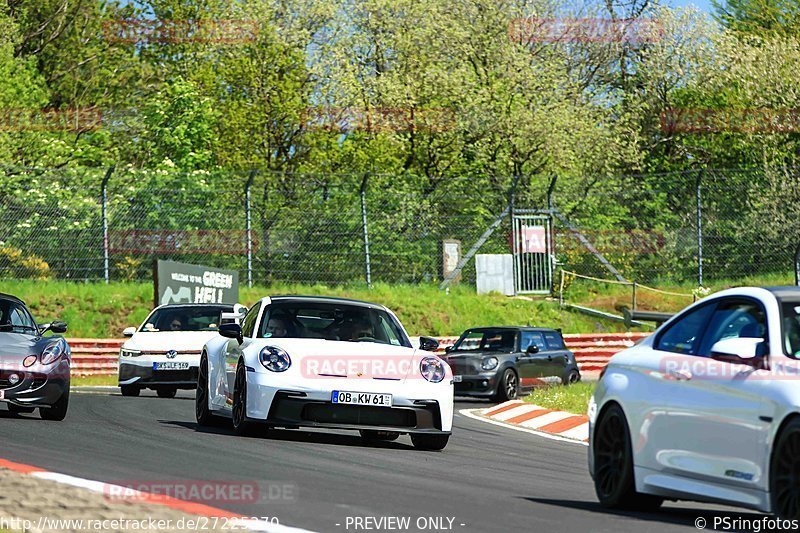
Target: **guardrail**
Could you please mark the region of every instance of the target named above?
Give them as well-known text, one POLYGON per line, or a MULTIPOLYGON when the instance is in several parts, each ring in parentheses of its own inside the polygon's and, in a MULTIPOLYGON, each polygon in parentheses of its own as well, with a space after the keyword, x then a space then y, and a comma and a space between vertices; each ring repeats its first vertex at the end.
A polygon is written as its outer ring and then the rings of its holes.
MULTIPOLYGON (((592 377, 603 369, 614 354, 634 344, 649 335, 648 333, 598 333, 594 334, 564 334, 566 345, 575 355, 578 365, 585 377, 592 377)), ((120 339, 92 339, 73 338, 67 339, 72 351, 72 375, 85 376, 116 375, 118 367, 118 356, 119 350, 124 341, 120 339)), ((445 348, 454 344, 459 337, 438 337, 439 345, 438 353, 444 353, 445 348)))

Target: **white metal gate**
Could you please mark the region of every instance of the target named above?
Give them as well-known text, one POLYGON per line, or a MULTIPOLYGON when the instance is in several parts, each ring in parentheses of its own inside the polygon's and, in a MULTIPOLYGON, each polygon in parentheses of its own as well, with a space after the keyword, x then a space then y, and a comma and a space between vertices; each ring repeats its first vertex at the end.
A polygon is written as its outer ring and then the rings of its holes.
POLYGON ((542 214, 528 214, 524 211, 514 211, 512 218, 513 252, 514 264, 514 285, 516 294, 544 294, 551 292, 554 259, 550 217, 542 214))

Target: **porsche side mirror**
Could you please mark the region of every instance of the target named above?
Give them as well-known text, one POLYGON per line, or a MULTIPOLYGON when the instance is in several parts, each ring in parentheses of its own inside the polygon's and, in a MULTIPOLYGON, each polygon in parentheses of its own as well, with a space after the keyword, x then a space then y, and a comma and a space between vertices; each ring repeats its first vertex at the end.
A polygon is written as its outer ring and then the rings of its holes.
POLYGON ((67 330, 67 325, 64 321, 55 320, 50 323, 41 325, 40 330, 40 335, 44 335, 48 331, 58 334, 64 334, 67 330))
POLYGON ((539 352, 540 351, 538 345, 532 344, 527 347, 526 352, 528 354, 535 354, 539 352))
POLYGON ((125 337, 132 337, 137 329, 134 327, 127 327, 122 331, 122 335, 125 337))
POLYGON ((711 358, 716 360, 734 363, 735 364, 744 364, 754 366, 756 360, 764 357, 767 353, 767 343, 761 338, 737 337, 718 341, 711 347, 711 358))
POLYGON ((437 351, 439 344, 437 340, 431 337, 422 336, 420 339, 419 349, 426 351, 437 351))
POLYGON ((243 340, 241 325, 234 323, 227 323, 225 324, 220 324, 218 329, 221 336, 237 340, 239 344, 242 344, 243 340))

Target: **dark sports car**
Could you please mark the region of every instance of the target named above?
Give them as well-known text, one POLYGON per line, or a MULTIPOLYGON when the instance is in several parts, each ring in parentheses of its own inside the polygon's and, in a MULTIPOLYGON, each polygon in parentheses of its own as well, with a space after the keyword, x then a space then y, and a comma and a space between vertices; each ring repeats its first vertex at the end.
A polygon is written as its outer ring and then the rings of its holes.
POLYGON ((488 398, 499 402, 513 399, 536 386, 550 382, 559 382, 566 385, 579 381, 581 376, 573 354, 566 348, 560 330, 530 327, 483 327, 470 329, 464 332, 453 347, 447 347, 445 359, 451 367, 454 377, 455 395, 488 398))
POLYGON ((39 327, 21 299, 0 293, 0 401, 6 404, 9 411, 15 414, 32 413, 37 407, 41 417, 46 420, 63 420, 67 413, 69 398, 71 353, 67 343, 62 336, 43 336, 48 331, 58 334, 66 332, 67 326, 64 322, 56 321, 39 327))

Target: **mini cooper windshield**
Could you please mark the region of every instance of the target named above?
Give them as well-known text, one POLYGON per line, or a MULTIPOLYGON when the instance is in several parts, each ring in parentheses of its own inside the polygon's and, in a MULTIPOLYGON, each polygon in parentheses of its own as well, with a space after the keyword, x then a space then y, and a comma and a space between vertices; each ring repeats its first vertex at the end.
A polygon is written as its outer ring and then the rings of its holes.
POLYGON ((511 329, 477 329, 466 331, 454 346, 452 351, 484 351, 513 352, 515 348, 516 335, 516 331, 511 329))
POLYGON ((177 306, 158 309, 152 313, 140 331, 145 332, 170 331, 217 331, 222 312, 228 310, 225 306, 177 306))
POLYGON ((288 302, 271 304, 263 316, 259 331, 259 338, 302 338, 357 342, 370 342, 400 346, 411 347, 410 341, 394 318, 384 310, 370 307, 337 303, 288 302))

